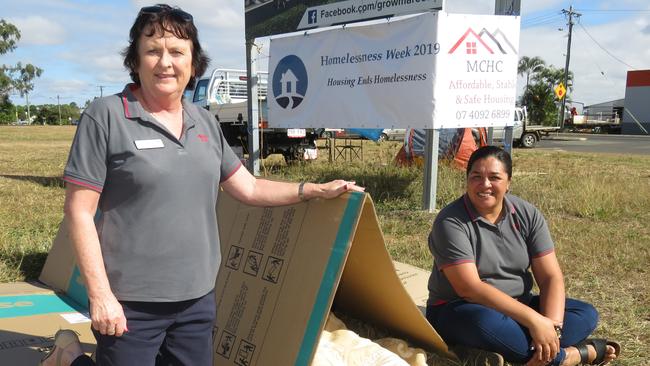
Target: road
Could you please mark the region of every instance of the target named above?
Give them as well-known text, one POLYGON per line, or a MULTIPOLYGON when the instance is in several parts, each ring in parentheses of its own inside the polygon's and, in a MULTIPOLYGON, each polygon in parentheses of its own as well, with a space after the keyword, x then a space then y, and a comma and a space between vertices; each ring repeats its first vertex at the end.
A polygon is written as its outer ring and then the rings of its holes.
POLYGON ((538 143, 535 149, 557 150, 576 152, 609 153, 646 155, 650 155, 650 136, 630 135, 620 135, 578 134, 560 133, 558 134, 552 134, 548 137, 544 137, 538 143))

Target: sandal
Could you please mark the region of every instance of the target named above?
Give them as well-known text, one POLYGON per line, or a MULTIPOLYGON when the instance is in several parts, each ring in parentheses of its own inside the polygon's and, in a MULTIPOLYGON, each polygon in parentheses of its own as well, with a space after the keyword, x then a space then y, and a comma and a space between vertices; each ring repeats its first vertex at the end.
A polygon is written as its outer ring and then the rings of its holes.
POLYGON ((74 343, 80 343, 77 333, 71 330, 63 329, 56 332, 55 336, 54 345, 50 352, 40 361, 38 365, 42 366, 47 359, 54 356, 56 353, 56 361, 55 365, 61 365, 61 360, 64 350, 69 346, 74 343))
POLYGON ((580 355, 580 363, 588 365, 597 365, 601 364, 604 360, 606 353, 607 348, 606 347, 607 345, 612 346, 615 350, 615 355, 618 357, 620 353, 621 347, 618 343, 613 341, 609 341, 605 339, 597 338, 590 338, 578 343, 573 347, 576 347, 580 355), (588 345, 593 346, 596 352, 596 357, 593 361, 589 362, 588 355, 588 345))

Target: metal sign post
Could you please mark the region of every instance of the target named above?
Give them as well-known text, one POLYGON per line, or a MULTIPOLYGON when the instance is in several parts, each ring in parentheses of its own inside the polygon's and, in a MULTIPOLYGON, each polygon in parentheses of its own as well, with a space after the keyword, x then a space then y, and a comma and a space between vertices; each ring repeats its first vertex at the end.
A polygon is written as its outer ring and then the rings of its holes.
MULTIPOLYGON (((519 0, 495 0, 495 15, 509 15, 516 16, 520 15, 521 1, 519 0)), ((512 154, 513 136, 514 126, 506 126, 504 132, 504 150, 511 154, 512 154)), ((488 144, 492 144, 492 136, 493 128, 490 126, 488 134, 488 144)))
POLYGON ((439 130, 427 129, 426 132, 425 158, 423 190, 423 210, 426 210, 431 213, 435 212, 436 203, 437 183, 438 161, 439 139, 439 130))
POLYGON ((247 163, 249 171, 255 176, 260 176, 260 157, 259 132, 258 87, 258 80, 256 64, 252 59, 253 39, 248 39, 246 43, 247 82, 248 116, 248 159, 247 163))

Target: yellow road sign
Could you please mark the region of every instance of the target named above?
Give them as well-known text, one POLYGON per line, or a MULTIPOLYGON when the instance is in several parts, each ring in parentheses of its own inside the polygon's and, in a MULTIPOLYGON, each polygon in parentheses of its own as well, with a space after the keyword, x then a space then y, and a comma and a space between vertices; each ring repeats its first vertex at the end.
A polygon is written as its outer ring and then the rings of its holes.
POLYGON ((554 89, 555 91, 555 93, 558 98, 559 99, 563 99, 566 93, 566 89, 562 82, 554 89))

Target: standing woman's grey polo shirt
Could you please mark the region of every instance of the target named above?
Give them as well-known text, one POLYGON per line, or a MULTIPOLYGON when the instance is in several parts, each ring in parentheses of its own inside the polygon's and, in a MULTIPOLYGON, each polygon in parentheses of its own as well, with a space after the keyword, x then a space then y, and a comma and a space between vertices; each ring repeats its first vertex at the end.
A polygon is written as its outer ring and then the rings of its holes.
POLYGON ((133 85, 128 85, 122 93, 96 100, 84 112, 79 123, 64 173, 64 181, 100 192, 99 208, 103 214, 96 223, 105 265, 112 291, 119 300, 160 302, 187 300, 203 296, 213 289, 220 261, 220 249, 215 207, 218 196, 220 182, 229 178, 241 165, 224 138, 217 121, 205 110, 183 101, 184 119, 182 135, 178 140, 143 109, 132 93, 133 85))
POLYGON ((438 305, 461 298, 455 292, 443 272, 446 267, 464 263, 475 263, 481 280, 492 285, 512 297, 518 297, 530 294, 533 284, 533 279, 530 270, 532 258, 543 256, 552 252, 554 247, 546 222, 540 211, 531 204, 513 195, 507 194, 504 199, 506 214, 498 223, 492 224, 477 213, 468 197, 464 195, 441 210, 435 219, 432 231, 429 236, 429 247, 434 257, 434 263, 428 286, 429 290, 428 305, 438 305))

